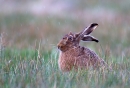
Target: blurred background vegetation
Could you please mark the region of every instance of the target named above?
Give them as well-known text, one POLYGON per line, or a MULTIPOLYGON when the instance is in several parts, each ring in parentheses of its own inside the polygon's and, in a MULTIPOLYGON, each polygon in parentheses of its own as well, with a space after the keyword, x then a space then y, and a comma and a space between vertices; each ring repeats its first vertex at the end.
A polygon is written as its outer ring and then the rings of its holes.
POLYGON ((57 87, 62 88, 79 88, 82 84, 82 88, 91 87, 96 87, 103 88, 107 87, 114 88, 124 87, 129 88, 130 82, 130 37, 130 0, 0 0, 0 87, 3 88, 43 88, 43 86, 50 88, 50 87, 57 88, 57 87), (99 43, 91 42, 81 42, 81 45, 91 48, 110 65, 112 66, 114 71, 110 73, 109 72, 95 71, 89 71, 74 73, 67 74, 63 75, 58 68, 57 59, 58 61, 58 54, 56 46, 62 37, 64 35, 71 31, 75 33, 81 31, 91 23, 98 23, 99 25, 97 29, 92 33, 93 36, 99 39, 99 43))
POLYGON ((121 54, 122 52, 126 53, 130 53, 130 46, 129 48, 130 40, 130 16, 129 18, 130 12, 130 1, 128 0, 110 0, 106 1, 102 0, 63 0, 30 0, 0 0, 0 7, 1 5, 0 14, 0 33, 3 34, 4 38, 4 45, 7 47, 11 47, 22 48, 31 47, 31 48, 35 47, 35 43, 39 41, 41 41, 43 50, 44 49, 50 49, 58 43, 58 42, 62 37, 62 36, 70 31, 74 32, 74 33, 78 32, 82 30, 91 23, 96 22, 100 25, 99 26, 93 33, 94 36, 99 39, 100 43, 101 44, 89 43, 84 43, 84 45, 88 45, 89 46, 94 44, 97 48, 101 49, 100 44, 105 48, 110 48, 111 52, 117 54, 121 54))

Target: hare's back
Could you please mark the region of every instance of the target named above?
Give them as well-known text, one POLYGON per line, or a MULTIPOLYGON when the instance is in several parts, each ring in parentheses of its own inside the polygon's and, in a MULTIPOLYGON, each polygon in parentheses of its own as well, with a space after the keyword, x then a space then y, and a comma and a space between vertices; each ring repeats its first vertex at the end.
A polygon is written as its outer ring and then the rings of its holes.
POLYGON ((81 47, 79 51, 80 51, 78 56, 76 60, 78 66, 84 67, 85 65, 85 67, 88 66, 93 65, 93 66, 97 65, 97 64, 100 60, 100 59, 95 52, 87 48, 81 47))

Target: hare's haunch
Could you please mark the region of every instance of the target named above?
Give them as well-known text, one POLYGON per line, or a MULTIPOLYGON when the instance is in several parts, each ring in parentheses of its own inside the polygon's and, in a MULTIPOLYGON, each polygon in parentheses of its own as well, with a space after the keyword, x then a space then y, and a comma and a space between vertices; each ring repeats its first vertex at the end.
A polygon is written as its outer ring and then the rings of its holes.
POLYGON ((70 71, 73 69, 71 68, 78 69, 86 69, 90 67, 90 66, 94 68, 97 68, 102 66, 106 66, 106 64, 103 59, 99 58, 96 53, 95 53, 91 50, 87 48, 83 47, 79 45, 80 40, 85 41, 93 41, 98 42, 98 39, 94 38, 93 36, 89 35, 98 25, 97 23, 92 23, 94 24, 91 24, 82 31, 79 33, 74 34, 70 32, 70 33, 65 35, 58 44, 58 46, 57 44, 59 51, 60 49, 60 54, 59 56, 58 63, 60 70, 64 72, 70 71))

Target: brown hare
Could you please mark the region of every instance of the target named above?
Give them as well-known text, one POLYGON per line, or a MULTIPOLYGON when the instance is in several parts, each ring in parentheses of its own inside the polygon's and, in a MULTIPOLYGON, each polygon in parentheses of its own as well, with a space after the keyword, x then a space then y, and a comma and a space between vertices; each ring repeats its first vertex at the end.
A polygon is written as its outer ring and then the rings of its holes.
POLYGON ((93 67, 94 69, 97 68, 104 66, 104 68, 107 64, 104 61, 104 60, 98 57, 97 54, 96 54, 91 50, 87 48, 83 47, 79 45, 80 41, 80 40, 85 41, 93 41, 98 42, 98 40, 92 36, 90 35, 89 35, 98 25, 97 23, 93 23, 91 24, 81 32, 76 34, 74 34, 70 32, 70 33, 65 35, 62 40, 57 44, 58 48, 60 51, 58 62, 59 67, 61 71, 65 72, 70 71, 74 68, 75 69, 88 69, 89 67, 93 67))

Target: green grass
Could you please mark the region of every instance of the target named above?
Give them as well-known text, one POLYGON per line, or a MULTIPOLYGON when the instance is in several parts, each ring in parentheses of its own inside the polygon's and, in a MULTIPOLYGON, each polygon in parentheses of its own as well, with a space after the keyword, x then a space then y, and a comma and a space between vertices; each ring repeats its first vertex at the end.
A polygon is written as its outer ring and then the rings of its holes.
POLYGON ((113 69, 113 70, 111 73, 110 71, 101 69, 97 70, 91 70, 93 69, 85 70, 79 70, 78 72, 72 71, 67 73, 63 73, 59 70, 58 65, 58 53, 57 49, 52 49, 51 51, 45 52, 40 50, 26 49, 21 49, 23 50, 17 49, 9 49, 5 48, 2 52, 1 50, 0 63, 0 87, 3 88, 80 88, 78 87, 85 88, 87 87, 92 88, 129 88, 130 84, 130 61, 124 57, 122 58, 111 58, 114 60, 110 61, 111 60, 107 61, 112 65, 113 69))
MULTIPOLYGON (((129 28, 130 28, 129 24, 130 22, 129 18, 130 12, 129 8, 130 0, 120 1, 122 0, 118 0, 102 1, 104 0, 96 1, 92 0, 88 1, 81 1, 75 0, 77 1, 72 1, 68 2, 73 5, 69 7, 71 11, 64 11, 64 13, 59 13, 59 15, 55 15, 50 13, 44 13, 40 15, 35 15, 25 10, 25 11, 21 12, 17 11, 10 14, 6 14, 0 13, 0 88, 129 88, 130 84, 130 32, 129 28), (93 33, 92 35, 101 41, 99 43, 89 42, 81 43, 82 46, 88 47, 95 51, 101 57, 110 65, 111 65, 114 71, 102 70, 104 69, 94 70, 91 69, 87 70, 79 70, 78 72, 72 71, 67 73, 63 73, 59 70, 58 65, 58 57, 59 53, 56 48, 56 44, 62 39, 62 36, 71 31, 74 33, 79 32, 82 30, 92 22, 98 22, 99 26, 93 33), (37 44, 40 40, 39 48, 37 48, 37 44)), ((23 2, 18 4, 23 7, 23 2)))

